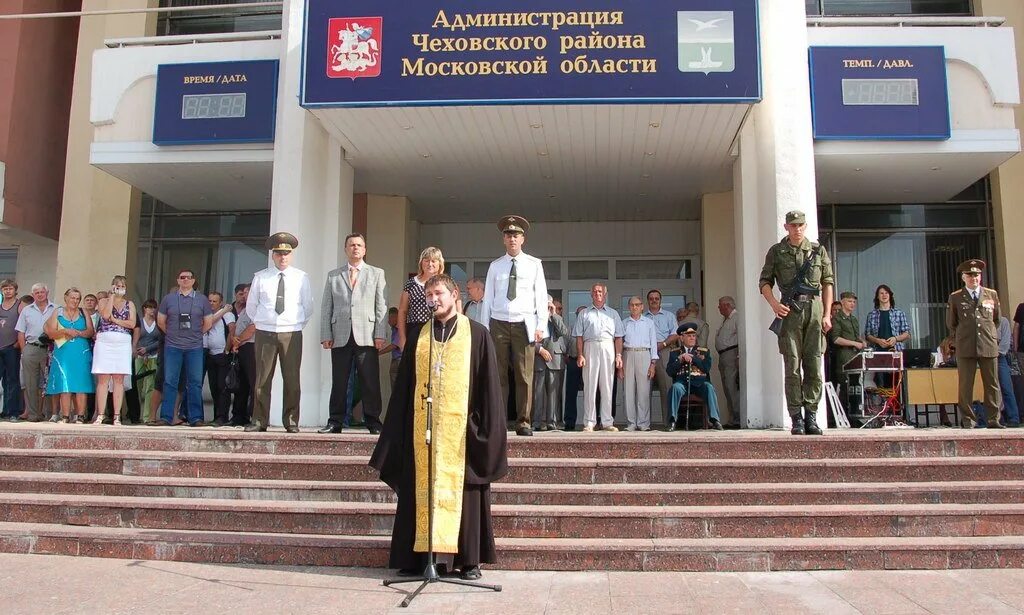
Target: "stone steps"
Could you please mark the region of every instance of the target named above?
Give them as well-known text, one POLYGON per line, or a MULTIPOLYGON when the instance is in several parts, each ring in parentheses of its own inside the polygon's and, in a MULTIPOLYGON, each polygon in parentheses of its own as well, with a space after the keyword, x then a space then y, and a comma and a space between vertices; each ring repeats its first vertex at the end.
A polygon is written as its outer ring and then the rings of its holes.
MULTIPOLYGON (((495 483, 492 487, 492 502, 500 505, 659 506, 716 506, 952 504, 1024 504, 1024 481, 951 481, 945 482, 870 483, 779 483, 689 484, 602 484, 590 485, 495 483)), ((392 491, 381 482, 235 479, 7 471, 0 473, 0 494, 30 493, 159 498, 181 498, 292 501, 317 501, 383 503, 393 501, 392 491)))
MULTIPOLYGON (((531 438, 510 437, 509 457, 535 458, 539 457, 621 459, 817 459, 1000 456, 1024 455, 1024 430, 867 430, 833 431, 820 438, 794 438, 776 431, 752 432, 702 432, 591 434, 562 432, 538 434, 531 438)), ((245 433, 238 429, 123 427, 20 424, 6 426, 0 432, 0 448, 123 450, 360 457, 370 455, 377 438, 361 431, 346 432, 340 435, 323 435, 307 432, 286 435, 283 431, 245 433)))
MULTIPOLYGON (((921 505, 773 506, 552 506, 494 505, 491 512, 497 537, 578 539, 601 538, 680 538, 685 539, 763 537, 906 537, 1024 535, 1024 504, 925 504, 921 505)), ((231 531, 235 529, 265 533, 389 536, 393 520, 394 504, 347 502, 295 502, 34 494, 0 494, 0 521, 156 529, 231 531)))
MULTIPOLYGON (((682 539, 497 539, 500 568, 512 570, 743 571, 850 569, 871 570, 891 569, 1024 568, 1024 538, 999 536, 964 538, 762 538, 686 540, 682 539)), ((229 564, 352 566, 383 567, 387 562, 388 537, 332 536, 266 533, 160 530, 129 528, 77 527, 32 523, 0 523, 0 552, 51 554, 131 559, 206 562, 229 564)))
MULTIPOLYGON (((510 471, 504 482, 548 484, 739 483, 799 482, 803 483, 890 482, 932 481, 939 477, 951 480, 983 479, 988 480, 1024 480, 1024 464, 1018 456, 985 456, 981 457, 923 457, 880 459, 841 459, 824 461, 817 459, 614 459, 580 458, 514 458, 509 460, 510 471)), ((323 457, 303 455, 274 455, 148 451, 0 449, 0 471, 61 472, 270 480, 371 481, 376 479, 376 472, 367 465, 368 457, 323 457)))
MULTIPOLYGON (((493 519, 502 569, 736 570, 1024 567, 1024 430, 857 430, 801 439, 777 432, 568 434, 540 434, 532 438, 510 437, 510 476, 493 486, 493 519)), ((233 563, 385 566, 394 508, 392 493, 366 464, 376 438, 362 432, 337 435, 266 433, 246 434, 238 430, 126 428, 22 424, 0 426, 0 551, 89 555, 233 563)))

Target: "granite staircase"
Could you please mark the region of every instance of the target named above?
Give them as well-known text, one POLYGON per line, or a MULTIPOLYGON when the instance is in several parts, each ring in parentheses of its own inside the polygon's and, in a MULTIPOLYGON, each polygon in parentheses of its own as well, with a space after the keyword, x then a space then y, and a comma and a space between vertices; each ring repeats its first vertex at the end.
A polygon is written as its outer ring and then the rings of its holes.
MULTIPOLYGON (((1024 430, 859 430, 814 437, 793 437, 781 432, 552 434, 510 439, 510 473, 493 487, 493 517, 502 569, 745 571, 781 570, 1024 567, 1024 430)), ((376 437, 358 433, 329 436, 206 429, 0 424, 0 551, 159 560, 290 565, 385 566, 394 508, 392 495, 366 464, 376 437)))

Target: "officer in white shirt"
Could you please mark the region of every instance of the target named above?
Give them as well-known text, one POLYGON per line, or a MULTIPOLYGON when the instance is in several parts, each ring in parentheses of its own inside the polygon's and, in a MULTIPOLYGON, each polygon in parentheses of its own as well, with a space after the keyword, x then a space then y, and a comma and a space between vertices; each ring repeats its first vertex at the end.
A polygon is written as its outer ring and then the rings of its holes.
POLYGON ((274 265, 256 273, 251 285, 246 311, 255 326, 256 383, 252 419, 245 431, 266 431, 269 421, 272 377, 280 358, 283 386, 283 425, 289 433, 299 432, 300 374, 302 350, 302 330, 312 315, 313 305, 309 276, 303 271, 289 265, 298 241, 292 234, 282 232, 269 236, 265 247, 271 251, 274 265))
POLYGON ((491 263, 487 274, 479 319, 487 326, 494 341, 503 396, 507 403, 509 392, 508 369, 513 366, 516 391, 516 434, 523 436, 532 436, 532 385, 535 349, 547 335, 547 289, 541 260, 522 252, 525 236, 530 227, 529 222, 520 216, 510 215, 500 219, 497 225, 503 236, 506 254, 491 263))

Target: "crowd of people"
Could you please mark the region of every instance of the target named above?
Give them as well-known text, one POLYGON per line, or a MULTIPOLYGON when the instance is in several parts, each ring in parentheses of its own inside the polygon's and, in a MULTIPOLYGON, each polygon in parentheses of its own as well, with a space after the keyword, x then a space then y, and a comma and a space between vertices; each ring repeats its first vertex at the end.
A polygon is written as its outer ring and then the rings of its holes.
MULTIPOLYGON (((45 283, 34 284, 29 295, 19 297, 15 280, 0 281, 0 379, 4 392, 2 419, 13 420, 119 424, 242 426, 251 431, 265 431, 270 423, 271 381, 280 362, 283 391, 282 423, 288 432, 298 431, 302 332, 314 312, 310 278, 290 263, 299 241, 290 233, 277 233, 266 240, 273 265, 255 274, 251 282, 236 285, 231 302, 218 291, 198 292, 195 272, 187 268, 176 272, 175 287, 159 300, 151 298, 138 305, 127 297, 127 278, 115 275, 108 289, 85 296, 78 288, 68 288, 56 306, 45 283), (212 400, 212 421, 207 422, 203 399, 204 382, 212 400)), ((709 326, 693 302, 673 314, 661 309, 661 291, 631 298, 627 319, 606 305, 607 287, 598 283, 591 289, 592 304, 579 308, 574 328, 566 327, 561 302, 548 295, 540 261, 522 252, 528 221, 513 215, 498 222, 507 253, 493 262, 487 279, 470 279, 458 293, 455 310, 484 325, 494 339, 502 392, 518 434, 552 430, 613 431, 616 391, 622 385, 626 431, 650 430, 652 389, 658 391, 672 430, 683 404, 706 405, 711 427, 738 426, 737 336, 734 299, 723 296, 718 305, 724 321, 715 339, 728 407, 721 409, 710 376, 709 326), (578 392, 583 391, 582 417, 577 413, 578 392)), ((365 262, 366 238, 354 233, 345 238, 346 264, 327 274, 320 314, 320 345, 331 354, 332 378, 328 421, 320 433, 338 433, 352 424, 352 406, 361 404, 363 423, 372 434, 381 431, 383 411, 379 357, 390 356, 390 380, 394 382, 405 346, 434 313, 425 293, 426 282, 446 271, 442 250, 428 246, 419 256, 416 274, 404 282, 398 306, 387 308, 384 271, 365 262)))
MULTIPOLYGON (((177 273, 175 287, 159 301, 150 298, 138 306, 127 297, 127 278, 115 275, 108 289, 90 295, 69 287, 55 306, 45 283, 34 284, 29 295, 19 296, 15 280, 0 280, 0 382, 4 386, 2 418, 9 420, 206 426, 202 384, 207 381, 213 408, 211 426, 244 426, 247 431, 265 431, 270 423, 271 386, 279 362, 283 387, 282 423, 288 432, 298 432, 303 330, 315 312, 309 275, 290 264, 299 240, 289 233, 276 233, 265 242, 273 264, 236 287, 230 303, 219 291, 197 292, 195 272, 184 268, 177 273)), ((607 305, 608 289, 602 282, 591 286, 591 304, 578 307, 572 328, 565 323, 562 303, 548 294, 540 260, 523 252, 529 222, 519 216, 506 216, 498 222, 506 254, 492 262, 486 278, 467 280, 465 306, 458 289, 454 310, 487 328, 493 342, 502 396, 517 435, 550 430, 614 431, 617 388, 621 386, 626 431, 650 431, 652 393, 658 390, 668 430, 676 430, 684 410, 688 422, 695 403, 707 428, 739 427, 739 342, 735 299, 725 296, 717 302, 722 321, 711 341, 711 327, 693 301, 673 314, 662 309, 662 293, 656 289, 629 299, 627 318, 607 305), (725 400, 723 405, 710 375, 715 353, 725 400), (576 400, 582 390, 582 417, 576 400)), ((782 323, 778 331, 794 433, 819 433, 815 415, 821 394, 819 358, 827 343, 830 378, 842 383, 842 366, 862 349, 902 352, 911 339, 911 325, 889 285, 878 285, 863 331, 855 315, 857 296, 847 290, 831 305, 832 266, 822 246, 802 238, 803 214, 790 211, 785 226, 788 236, 769 251, 760 281, 762 293, 782 323), (786 291, 779 299, 770 290, 776 283, 786 291), (787 289, 804 275, 798 294, 787 289)), ((366 238, 357 233, 345 237, 346 263, 328 274, 320 308, 320 344, 331 356, 332 378, 328 421, 320 433, 338 433, 352 424, 352 409, 358 397, 369 433, 380 433, 385 412, 380 382, 380 356, 390 356, 390 378, 393 385, 404 353, 437 309, 426 297, 427 282, 445 273, 442 250, 428 246, 419 256, 416 274, 404 282, 397 307, 387 307, 385 271, 366 263, 366 238)), ((999 312, 998 295, 979 284, 984 262, 971 259, 959 267, 966 286, 950 295, 947 320, 951 335, 938 349, 943 364, 959 364, 961 425, 1019 426, 1019 413, 1010 379, 1012 351, 1022 347, 1023 308, 1015 314, 1016 330, 999 312), (984 404, 974 404, 965 388, 980 368, 985 387, 984 404)))

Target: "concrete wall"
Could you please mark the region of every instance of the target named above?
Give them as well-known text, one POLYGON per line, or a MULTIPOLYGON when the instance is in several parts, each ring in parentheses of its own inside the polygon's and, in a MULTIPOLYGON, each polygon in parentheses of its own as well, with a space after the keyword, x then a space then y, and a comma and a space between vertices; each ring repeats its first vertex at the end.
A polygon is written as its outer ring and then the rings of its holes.
MULTIPOLYGON (((61 219, 56 278, 58 287, 73 285, 88 288, 101 288, 107 285, 112 275, 124 273, 130 277, 134 277, 140 201, 141 194, 130 186, 90 166, 90 148, 93 138, 93 127, 90 121, 93 51, 104 48, 103 41, 108 38, 151 35, 155 33, 156 14, 127 14, 123 15, 88 17, 80 21, 64 180, 65 189, 61 219)), ((82 10, 149 8, 158 6, 158 0, 84 0, 82 10)))
POLYGON ((388 305, 397 307, 403 285, 410 267, 415 267, 415 263, 406 256, 407 236, 410 232, 411 222, 409 215, 410 205, 407 197, 376 195, 370 194, 367 200, 367 262, 384 269, 387 283, 387 297, 388 305))
MULTIPOLYGON (((987 285, 994 285, 999 291, 1005 309, 1012 312, 1013 306, 1024 300, 1024 269, 1021 265, 1024 260, 1024 242, 1014 241, 1007 235, 1024 226, 1024 158, 1019 154, 1002 165, 990 175, 992 188, 996 259, 998 266, 998 277, 994 280, 987 277, 983 282, 987 285)), ((1019 71, 1024 57, 1024 4, 1017 0, 975 0, 975 10, 980 15, 1006 17, 1005 27, 1013 27, 1015 32, 1015 58, 1001 58, 1004 62, 1015 61, 1019 71)), ((1017 127, 1024 126, 1024 107, 1018 106, 1012 109, 1017 127)), ((1020 96, 1024 96, 1023 88, 1020 96)))
MULTIPOLYGON (((63 187, 63 171, 66 151, 71 84, 74 74, 78 19, 74 18, 0 20, 0 103, 0 158, 6 165, 2 215, 3 224, 55 240, 58 235, 63 187)), ((0 13, 7 14, 66 11, 78 10, 81 0, 8 0, 0 5, 0 13)))
MULTIPOLYGON (((711 327, 708 346, 712 351, 715 366, 712 371, 712 379, 717 391, 722 392, 720 373, 717 367, 718 357, 715 347, 714 337, 723 320, 717 309, 717 298, 728 295, 735 298, 738 288, 736 275, 737 269, 737 254, 736 247, 732 239, 735 235, 734 195, 731 191, 724 193, 705 194, 702 199, 701 242, 704 247, 702 256, 704 289, 703 294, 704 302, 702 313, 711 327)), ((729 415, 724 395, 719 394, 723 423, 733 422, 729 415)))

